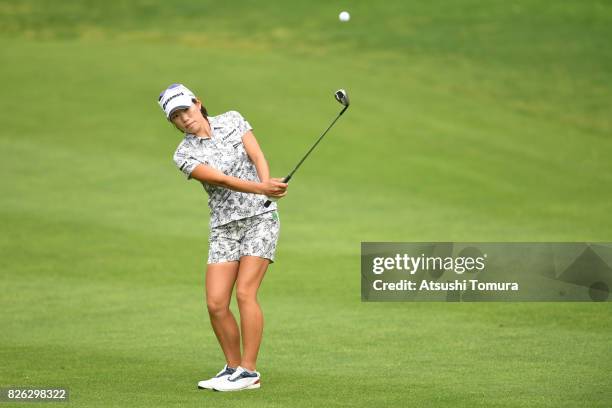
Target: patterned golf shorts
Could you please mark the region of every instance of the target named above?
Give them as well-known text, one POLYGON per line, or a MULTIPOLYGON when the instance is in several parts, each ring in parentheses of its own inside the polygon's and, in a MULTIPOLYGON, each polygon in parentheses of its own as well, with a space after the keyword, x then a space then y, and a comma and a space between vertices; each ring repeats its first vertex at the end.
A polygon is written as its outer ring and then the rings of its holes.
POLYGON ((239 261, 240 257, 247 255, 260 257, 268 259, 273 262, 280 229, 280 223, 277 211, 273 211, 243 219, 233 221, 228 223, 211 229, 209 239, 209 247, 208 264, 211 264, 234 261, 239 261))

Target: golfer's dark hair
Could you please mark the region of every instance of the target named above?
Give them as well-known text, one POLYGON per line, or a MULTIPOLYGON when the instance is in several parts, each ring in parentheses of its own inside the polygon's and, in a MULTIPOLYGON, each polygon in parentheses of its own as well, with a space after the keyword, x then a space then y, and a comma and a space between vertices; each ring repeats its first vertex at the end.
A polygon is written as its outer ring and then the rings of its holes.
MULTIPOLYGON (((209 116, 206 108, 202 103, 201 108, 200 110, 202 114, 206 119, 209 116)), ((192 99, 192 102, 196 103, 196 99, 192 99)))

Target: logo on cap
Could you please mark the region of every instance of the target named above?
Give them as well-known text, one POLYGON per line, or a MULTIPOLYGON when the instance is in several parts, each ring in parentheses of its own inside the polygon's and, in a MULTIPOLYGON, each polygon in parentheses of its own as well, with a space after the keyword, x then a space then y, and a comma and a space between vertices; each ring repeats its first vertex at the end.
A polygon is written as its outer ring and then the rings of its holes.
POLYGON ((163 103, 162 108, 165 109, 168 103, 173 99, 179 96, 184 95, 184 93, 182 92, 179 93, 174 95, 169 98, 163 103))

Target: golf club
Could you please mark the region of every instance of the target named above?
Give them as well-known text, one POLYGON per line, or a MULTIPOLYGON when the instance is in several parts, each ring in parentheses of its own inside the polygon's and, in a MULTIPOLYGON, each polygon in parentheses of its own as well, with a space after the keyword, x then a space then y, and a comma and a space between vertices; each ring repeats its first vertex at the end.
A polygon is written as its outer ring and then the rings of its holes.
MULTIPOLYGON (((290 173, 283 179, 283 183, 288 183, 294 174, 327 133, 340 117, 348 108, 350 103, 349 98, 347 93, 344 89, 340 89, 334 93, 335 99, 344 106, 344 107, 328 127, 304 156, 290 173)), ((264 205, 265 208, 269 207, 272 201, 271 200, 267 200, 264 205)))

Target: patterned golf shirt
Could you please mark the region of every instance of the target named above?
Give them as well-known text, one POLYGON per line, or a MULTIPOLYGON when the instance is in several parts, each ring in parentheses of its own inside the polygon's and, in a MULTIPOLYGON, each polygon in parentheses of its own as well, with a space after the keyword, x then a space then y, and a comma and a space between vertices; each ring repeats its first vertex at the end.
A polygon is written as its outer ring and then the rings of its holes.
MULTIPOLYGON (((230 111, 219 115, 208 117, 212 132, 212 136, 208 138, 199 137, 188 133, 178 146, 174 155, 174 161, 178 167, 188 178, 197 165, 204 164, 212 167, 227 175, 250 181, 260 182, 254 163, 250 160, 243 145, 242 138, 246 132, 252 129, 249 123, 237 111, 230 111)), ((210 210, 210 227, 213 228, 237 220, 276 210, 276 202, 265 208, 264 204, 267 199, 264 195, 238 192, 223 187, 201 182, 209 196, 208 203, 210 210)))

